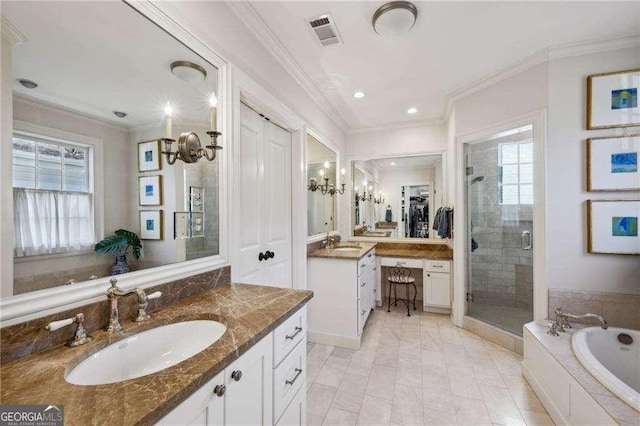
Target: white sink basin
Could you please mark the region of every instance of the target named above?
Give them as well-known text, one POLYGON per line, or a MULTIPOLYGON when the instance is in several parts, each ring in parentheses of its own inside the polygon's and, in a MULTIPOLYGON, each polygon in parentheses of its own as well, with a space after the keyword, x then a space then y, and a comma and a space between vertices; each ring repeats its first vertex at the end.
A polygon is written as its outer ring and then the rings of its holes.
POLYGON ((171 324, 151 329, 137 334, 112 344, 99 351, 83 361, 65 375, 66 381, 73 384, 82 385, 93 385, 114 383, 151 374, 175 365, 193 356, 202 351, 222 337, 226 331, 226 325, 210 320, 196 320, 171 324))
POLYGON ((337 247, 339 248, 335 248, 332 250, 339 252, 344 252, 359 251, 360 249, 361 248, 349 247, 337 247))

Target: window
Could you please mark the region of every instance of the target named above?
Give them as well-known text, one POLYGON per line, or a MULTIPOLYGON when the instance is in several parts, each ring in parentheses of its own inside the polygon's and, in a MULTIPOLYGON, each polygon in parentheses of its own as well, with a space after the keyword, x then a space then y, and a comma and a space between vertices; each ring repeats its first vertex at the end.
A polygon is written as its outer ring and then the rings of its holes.
POLYGON ((500 204, 505 205, 512 205, 533 204, 533 144, 531 140, 515 143, 503 143, 499 145, 499 188, 500 204))
POLYGON ((91 147, 66 141, 28 134, 16 133, 13 138, 12 145, 14 208, 14 249, 16 257, 60 253, 90 249, 95 242, 93 192, 92 187, 91 147))

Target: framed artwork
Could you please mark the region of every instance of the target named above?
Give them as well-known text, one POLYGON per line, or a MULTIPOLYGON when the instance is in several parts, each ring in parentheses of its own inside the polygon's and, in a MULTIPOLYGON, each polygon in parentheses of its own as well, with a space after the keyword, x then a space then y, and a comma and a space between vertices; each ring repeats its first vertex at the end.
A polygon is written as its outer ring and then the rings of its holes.
POLYGON ((640 84, 640 69, 591 75, 587 79, 587 129, 597 129, 636 126, 640 126, 640 106, 638 99, 640 84))
POLYGON ((141 172, 161 170, 160 147, 160 140, 142 142, 138 143, 138 171, 141 172))
POLYGON ((640 217, 640 200, 587 200, 588 240, 588 253, 626 254, 640 254, 640 237, 638 231, 638 221, 640 217))
POLYGON ((158 206, 162 205, 162 176, 159 175, 155 176, 143 176, 139 177, 139 206, 158 206))
POLYGON ((200 187, 190 186, 190 210, 196 212, 203 212, 204 196, 204 188, 200 187))
POLYGON ((162 220, 163 212, 162 210, 148 210, 139 212, 140 228, 140 239, 147 240, 163 240, 163 224, 162 220))
POLYGON ((640 156, 640 135, 593 138, 587 139, 587 191, 629 191, 640 190, 640 170, 638 163, 640 156))

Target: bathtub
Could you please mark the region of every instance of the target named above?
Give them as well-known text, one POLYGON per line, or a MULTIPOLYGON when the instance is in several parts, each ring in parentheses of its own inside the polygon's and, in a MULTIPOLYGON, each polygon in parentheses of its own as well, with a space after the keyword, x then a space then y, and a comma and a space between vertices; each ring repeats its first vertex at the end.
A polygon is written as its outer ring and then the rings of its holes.
POLYGON ((576 332, 572 339, 572 348, 580 363, 604 386, 636 410, 640 412, 640 331, 611 327, 605 330, 599 327, 589 327, 576 332), (629 339, 623 335, 630 336, 633 342, 629 344, 625 344, 629 339))

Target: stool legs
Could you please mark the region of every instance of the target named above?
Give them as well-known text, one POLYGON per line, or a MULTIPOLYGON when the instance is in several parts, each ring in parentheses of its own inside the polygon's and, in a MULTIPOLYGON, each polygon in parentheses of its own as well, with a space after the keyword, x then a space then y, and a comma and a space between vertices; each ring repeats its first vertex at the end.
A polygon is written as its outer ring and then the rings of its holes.
POLYGON ((389 286, 388 303, 388 312, 390 312, 391 298, 392 283, 389 280, 389 286))
POLYGON ((410 304, 411 306, 410 298, 410 286, 408 285, 406 285, 406 300, 407 310, 408 316, 412 316, 410 314, 410 304))
POLYGON ((413 302, 414 310, 417 310, 416 305, 417 289, 417 288, 414 282, 413 284, 414 290, 414 295, 413 302))

